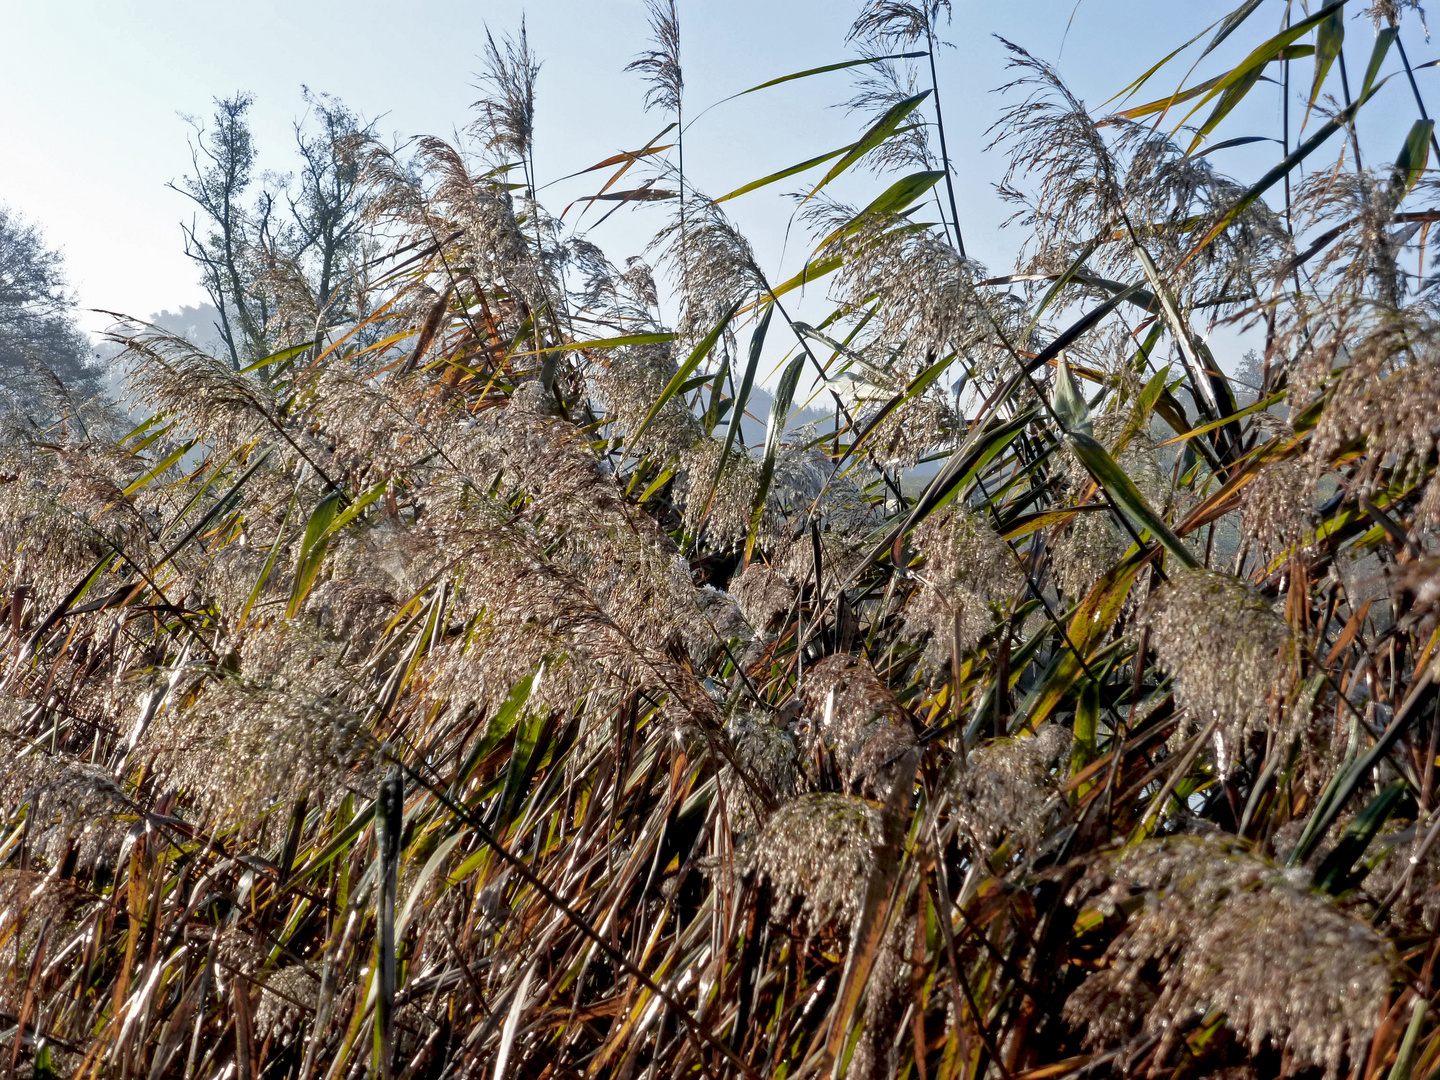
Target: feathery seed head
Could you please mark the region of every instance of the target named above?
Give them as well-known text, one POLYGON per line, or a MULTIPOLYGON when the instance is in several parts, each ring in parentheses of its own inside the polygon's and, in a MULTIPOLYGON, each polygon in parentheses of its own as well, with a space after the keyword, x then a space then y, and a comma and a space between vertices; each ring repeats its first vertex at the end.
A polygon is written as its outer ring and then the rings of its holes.
POLYGON ((0 744, 8 763, 6 773, 0 780, 0 812, 11 816, 27 803, 31 850, 53 868, 58 868, 71 852, 76 856, 75 869, 88 873, 101 857, 114 857, 137 813, 113 777, 100 768, 37 751, 24 740, 0 736, 0 744))
POLYGON ((847 40, 871 42, 888 52, 902 46, 907 46, 929 36, 937 28, 942 11, 948 21, 951 14, 951 0, 867 0, 848 33, 847 40))
POLYGON ((639 71, 649 85, 645 97, 646 110, 657 107, 668 114, 677 114, 681 108, 683 91, 683 75, 680 60, 680 29, 675 0, 647 0, 646 6, 654 47, 642 53, 640 57, 627 66, 626 71, 639 71))
POLYGON ((864 658, 837 653, 821 660, 807 669, 797 693, 810 729, 805 749, 808 760, 812 747, 833 753, 837 768, 847 791, 884 799, 890 791, 898 758, 916 744, 912 724, 894 695, 864 658))
POLYGON ((1294 880, 1294 876, 1248 853, 1244 843, 1227 836, 1183 837, 1147 841, 1127 852, 1099 860, 1071 895, 1071 901, 1103 889, 1094 906, 1109 917, 1130 897, 1142 897, 1143 904, 1108 947, 1103 965, 1067 1000, 1062 1013, 1072 1025, 1084 1029, 1087 1046, 1123 1041, 1138 1024, 1149 1034, 1163 1034, 1185 1019, 1219 1011, 1253 1055, 1268 1043, 1286 1052, 1287 1075, 1315 1067, 1334 1080, 1345 1060, 1363 1056, 1391 982, 1394 954, 1381 936, 1294 880))
MULTIPOLYGON (((726 722, 726 732, 731 741, 737 762, 746 773, 763 783, 778 801, 784 802, 796 797, 800 778, 796 740, 789 732, 765 718, 745 713, 736 713, 726 722)), ((727 797, 730 829, 743 836, 753 833, 764 823, 765 810, 746 783, 739 779, 727 764, 721 771, 721 786, 727 797)))
MULTIPOLYGON (((700 435, 680 455, 676 475, 675 494, 683 503, 683 519, 687 530, 693 535, 703 526, 705 538, 710 546, 723 551, 740 545, 748 535, 752 509, 759 489, 760 467, 744 446, 733 447, 717 480, 724 443, 716 438, 700 435), (711 493, 712 484, 715 488, 707 506, 706 499, 711 493)), ((771 515, 762 511, 762 531, 769 523, 771 515)), ((700 425, 685 413, 698 431, 700 425)))
POLYGON ((731 582, 729 590, 748 622, 763 634, 772 631, 778 621, 787 615, 795 603, 795 592, 782 574, 759 561, 753 561, 731 582))
POLYGON ((278 969, 265 980, 259 1004, 254 1013, 254 1035, 259 1041, 271 1040, 277 1046, 287 1046, 294 1041, 306 1014, 314 1009, 318 998, 318 989, 315 979, 298 964, 278 969))
POLYGON ((127 395, 150 411, 174 418, 182 431, 226 450, 245 444, 279 414, 270 390, 254 377, 233 372, 229 364, 206 353, 187 340, 144 324, 132 323, 113 330, 108 337, 125 350, 119 363, 128 362, 127 395))
POLYGON ((973 751, 965 768, 957 773, 949 794, 952 816, 958 823, 962 834, 983 859, 990 859, 1006 841, 1022 853, 1032 852, 1065 813, 1066 805, 1055 795, 1055 768, 1068 754, 1072 740, 1069 731, 1054 724, 1044 724, 1033 736, 997 740, 973 751))
POLYGON ((996 625, 996 610, 1008 603, 1025 583, 1012 550, 977 515, 959 508, 933 515, 914 531, 914 547, 926 557, 918 573, 923 586, 907 607, 905 615, 906 635, 916 640, 928 633, 930 638, 923 660, 931 670, 944 670, 952 655, 952 635, 962 650, 974 647, 996 625))
POLYGON ((54 874, 8 868, 0 869, 0 935, 6 937, 7 973, 0 981, 0 1007, 12 1016, 18 1015, 26 996, 29 966, 35 955, 43 926, 50 925, 52 943, 72 933, 96 898, 90 891, 54 874))
POLYGON ((676 349, 687 352, 700 343, 733 304, 762 295, 768 289, 750 244, 717 204, 694 192, 685 202, 683 220, 678 213, 651 243, 662 250, 662 258, 681 293, 681 315, 676 330, 676 349))
POLYGON ((1151 645, 1162 668, 1176 677, 1176 700, 1195 728, 1215 718, 1214 744, 1217 766, 1226 775, 1242 750, 1246 734, 1264 728, 1295 682, 1298 648, 1288 625, 1266 599, 1232 576, 1205 570, 1178 572, 1150 598, 1140 615, 1138 626, 1149 628, 1151 645))
POLYGON ((206 682, 192 702, 168 702, 151 724, 142 743, 169 786, 182 790, 187 801, 225 820, 238 821, 278 800, 288 803, 305 794, 314 806, 330 808, 350 791, 371 792, 381 769, 374 755, 374 743, 342 702, 349 683, 334 664, 332 649, 295 633, 281 634, 275 637, 267 658, 253 637, 247 651, 247 678, 219 677, 206 682))
POLYGON ((1409 318, 1395 318, 1380 325, 1349 350, 1349 362, 1341 369, 1328 404, 1321 415, 1310 444, 1310 466, 1315 476, 1329 469, 1336 456, 1359 439, 1367 442, 1367 451, 1351 483, 1356 494, 1371 494, 1386 482, 1408 485, 1426 481, 1416 517, 1422 525, 1440 525, 1440 481, 1433 471, 1427 481, 1424 472, 1440 440, 1440 324, 1409 318))
POLYGON ((1392 27, 1398 26, 1403 12, 1407 10, 1417 11, 1428 42, 1429 32, 1425 20, 1425 11, 1418 0, 1376 0, 1362 13, 1372 18, 1378 31, 1382 21, 1392 27))
POLYGON ((798 905, 813 930, 830 925, 847 928, 861 910, 867 878, 878 862, 882 831, 881 812, 859 797, 830 793, 810 793, 785 803, 772 813, 761 830, 750 857, 752 870, 774 890, 776 916, 784 916, 798 905))
POLYGON ((1302 460, 1286 458, 1264 466, 1242 492, 1241 539, 1254 539, 1266 553, 1273 555, 1299 542, 1314 517, 1313 502, 1316 480, 1312 471, 1302 460))
POLYGON ((473 126, 489 147, 498 152, 502 161, 525 159, 531 150, 535 111, 535 83, 541 65, 529 47, 523 16, 518 36, 504 35, 498 45, 488 28, 482 57, 483 69, 478 77, 484 96, 473 105, 479 114, 473 126))
POLYGON ((702 440, 703 427, 679 397, 672 398, 656 415, 644 433, 637 439, 638 430, 678 368, 668 343, 661 343, 610 350, 607 359, 592 372, 589 379, 605 412, 605 418, 616 434, 624 437, 627 449, 638 456, 652 454, 662 461, 688 450, 702 440))

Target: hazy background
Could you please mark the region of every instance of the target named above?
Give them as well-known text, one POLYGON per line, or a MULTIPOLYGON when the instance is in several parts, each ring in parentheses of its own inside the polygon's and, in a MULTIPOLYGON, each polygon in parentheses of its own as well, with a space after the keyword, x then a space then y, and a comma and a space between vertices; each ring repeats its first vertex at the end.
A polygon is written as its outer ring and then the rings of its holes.
MULTIPOLYGON (((213 97, 247 89, 257 96, 250 118, 262 169, 284 174, 294 168, 294 123, 303 111, 302 86, 337 96, 397 144, 423 133, 449 137, 470 121, 477 59, 486 31, 513 32, 525 17, 532 46, 540 57, 536 151, 539 179, 552 212, 594 189, 594 176, 554 182, 616 151, 643 145, 663 124, 643 111, 640 79, 622 70, 646 44, 645 15, 640 0, 415 2, 399 7, 367 0, 286 3, 62 2, 8 5, 6 63, 0 67, 0 200, 43 227, 49 243, 63 251, 79 304, 142 316, 204 302, 195 267, 183 254, 180 221, 192 213, 186 198, 165 186, 191 170, 184 113, 208 121, 213 97)), ((1000 227, 1012 210, 994 192, 1005 162, 983 148, 1005 97, 995 91, 1010 78, 1000 34, 1052 63, 1094 109, 1160 57, 1227 13, 1237 1, 1025 0, 1001 4, 957 1, 938 75, 968 252, 999 273, 1010 268, 1024 233, 1000 227)), ((851 57, 843 38, 859 4, 805 0, 681 0, 687 119, 736 91, 778 75, 851 57)), ((834 106, 850 95, 849 73, 837 72, 727 102, 696 119, 686 138, 689 182, 712 195, 854 139, 863 121, 834 106)), ((773 281, 796 271, 808 250, 800 232, 786 233, 792 204, 775 193, 803 186, 799 177, 726 205, 753 243, 773 281)), ((651 206, 617 213, 591 235, 616 262, 643 251, 664 213, 651 206)), ((1398 148, 1415 110, 1402 76, 1361 117, 1398 148)), ((1259 87, 1225 125, 1227 132, 1280 133, 1280 88, 1259 87)), ((1218 152, 1211 160, 1232 175, 1251 180, 1281 156, 1278 144, 1260 143, 1218 152)), ((1370 52, 1371 22, 1351 17, 1347 49, 1353 80, 1370 52)), ((882 182, 860 170, 834 186, 835 194, 868 201, 882 182)), ((1440 55, 1407 19, 1407 45, 1417 66, 1440 55)), ((1144 89, 1145 100, 1177 86, 1188 67, 1188 56, 1144 89)), ((1263 7, 1243 40, 1278 29, 1284 4, 1263 7)), ((1191 78, 1197 79, 1235 63, 1226 43, 1191 78)), ((180 311, 174 322, 205 330, 204 312, 180 311)), ((1435 68, 1419 72, 1426 92, 1440 102, 1435 68)), ((98 331, 109 319, 87 314, 81 324, 98 331)))

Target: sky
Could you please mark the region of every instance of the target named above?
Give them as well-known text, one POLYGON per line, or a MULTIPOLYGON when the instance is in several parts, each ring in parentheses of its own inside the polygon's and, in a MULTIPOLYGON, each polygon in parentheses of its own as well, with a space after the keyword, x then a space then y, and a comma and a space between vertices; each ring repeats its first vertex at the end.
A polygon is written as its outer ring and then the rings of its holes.
MULTIPOLYGON (((532 46, 543 62, 537 94, 536 170, 542 185, 649 139, 663 126, 658 115, 644 113, 640 80, 623 69, 647 43, 641 0, 413 0, 403 6, 374 0, 200 3, 171 0, 8 0, 6 60, 0 78, 0 200, 41 226, 49 243, 62 251, 80 304, 142 316, 204 299, 194 268, 183 255, 180 222, 192 213, 185 197, 167 186, 190 171, 187 116, 207 118, 214 96, 254 92, 253 127, 262 169, 293 170, 293 123, 304 107, 301 87, 336 95, 394 141, 427 134, 449 137, 469 123, 484 34, 514 31, 524 17, 532 46)), ((1001 225, 1012 211, 994 192, 1006 166, 1001 154, 986 151, 988 129, 1008 99, 995 90, 1010 79, 1001 35, 1055 65, 1079 96, 1096 108, 1160 57, 1227 13, 1239 0, 1010 0, 1002 4, 956 0, 938 77, 968 251, 1000 274, 1011 268, 1023 235, 1001 225)), ((862 121, 834 106, 851 92, 846 72, 806 79, 700 111, 734 92, 781 74, 849 58, 844 36, 859 0, 680 0, 687 111, 695 120, 685 139, 690 182, 712 195, 854 139, 862 121)), ((798 180, 728 203, 774 281, 795 272, 806 254, 800 233, 787 231, 792 204, 774 193, 800 187, 798 180)), ((616 214, 590 236, 617 262, 643 251, 659 220, 653 209, 616 214)), ((1398 146, 1416 111, 1408 90, 1396 79, 1364 121, 1398 146)), ((1280 94, 1262 86, 1227 122, 1231 135, 1279 129, 1280 94)), ((1279 157, 1279 146, 1263 143, 1216 152, 1213 162, 1240 177, 1252 179, 1279 157)), ((1236 46, 1278 29, 1286 0, 1268 0, 1236 46)), ((1349 21, 1351 70, 1362 68, 1372 40, 1370 22, 1349 21)), ((864 202, 880 190, 883 182, 861 172, 837 187, 837 194, 864 202)), ((545 189, 552 212, 588 190, 584 176, 545 189)), ((1404 36, 1415 65, 1440 57, 1416 26, 1404 36)), ((1226 43, 1193 78, 1220 70, 1239 56, 1226 43)), ((1418 72, 1423 91, 1440 106, 1440 68, 1418 72)), ((1153 84, 1157 95, 1175 88, 1187 68, 1180 66, 1153 84)), ((86 326, 97 330, 109 320, 89 315, 86 326)))

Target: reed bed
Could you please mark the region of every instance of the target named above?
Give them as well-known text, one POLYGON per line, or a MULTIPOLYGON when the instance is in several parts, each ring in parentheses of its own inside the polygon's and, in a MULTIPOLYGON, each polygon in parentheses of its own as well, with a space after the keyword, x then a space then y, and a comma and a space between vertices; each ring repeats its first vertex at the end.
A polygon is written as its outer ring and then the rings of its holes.
POLYGON ((536 64, 523 37, 492 41, 470 149, 427 139, 412 158, 361 146, 373 235, 389 240, 361 318, 286 315, 287 339, 247 371, 136 321, 118 325, 135 423, 10 429, 1 470, 0 1068, 33 1077, 253 1080, 512 1077, 816 1077, 1053 1080, 1068 1076, 1428 1078, 1440 1063, 1440 1022, 1432 1008, 1440 901, 1436 691, 1440 610, 1440 314, 1424 263, 1433 210, 1432 131, 1394 27, 1414 5, 1375 5, 1376 36, 1333 3, 1272 36, 1258 27, 1280 8, 1248 2, 1200 41, 1246 40, 1242 63, 1187 97, 1166 65, 1131 87, 1122 111, 1092 116, 1053 69, 1008 43, 1015 76, 994 134, 1028 242, 1014 273, 996 275, 965 254, 930 77, 950 5, 874 0, 855 22, 858 142, 802 174, 812 251, 804 274, 778 281, 677 156, 683 92, 675 5, 652 5, 655 45, 636 65, 666 132, 598 172, 597 189, 661 217, 651 264, 617 265, 538 202, 531 152, 536 64), (1262 75, 1336 92, 1333 63, 1348 22, 1352 35, 1344 101, 1289 122, 1278 169, 1247 186, 1197 154, 1262 75), (1374 98, 1421 115, 1404 147, 1360 151, 1350 120, 1374 98), (773 356, 783 353, 764 444, 748 446, 739 423, 773 356), (871 164, 881 176, 867 206, 832 201, 828 179, 871 164), (1206 345, 1216 325, 1246 326, 1264 347, 1244 365, 1206 345), (813 383, 835 424, 788 430, 785 420, 813 383), (799 285, 830 305, 813 323, 791 318, 799 285))

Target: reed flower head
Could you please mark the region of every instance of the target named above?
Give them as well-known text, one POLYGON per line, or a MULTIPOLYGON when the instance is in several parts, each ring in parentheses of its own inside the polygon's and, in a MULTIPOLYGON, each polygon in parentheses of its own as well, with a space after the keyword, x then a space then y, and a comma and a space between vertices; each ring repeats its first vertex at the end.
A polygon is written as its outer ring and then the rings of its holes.
POLYGON ((96 898, 90 891, 53 874, 7 867, 0 870, 0 935, 5 935, 8 967, 4 977, 0 977, 0 1007, 12 1015, 18 1015, 26 996, 29 964, 35 958, 42 931, 48 926, 53 942, 73 933, 78 922, 90 911, 96 898))
POLYGON ((1334 169, 1313 173, 1295 192, 1294 211, 1300 220, 1341 222, 1331 243, 1306 266, 1307 273, 1321 278, 1340 295, 1375 300, 1382 311, 1401 311, 1409 279, 1412 275, 1401 256, 1413 243, 1419 226, 1397 222, 1396 215, 1405 192, 1393 183, 1389 171, 1334 169))
POLYGON ((649 85, 645 97, 645 109, 658 108, 669 114, 678 114, 682 104, 683 88, 683 75, 680 59, 680 29, 675 0, 647 0, 646 6, 654 46, 626 67, 627 71, 639 71, 649 85))
POLYGON ((687 351, 700 343, 733 304, 763 295, 768 288, 749 242, 716 203, 694 192, 685 200, 684 219, 678 215, 657 235, 651 246, 661 248, 662 260, 680 291, 681 313, 676 330, 678 348, 687 351))
POLYGON ((1009 164, 1000 192, 1022 207, 1011 220, 1031 228, 1030 259, 1021 259, 1020 270, 1031 273, 1065 272, 1083 246, 1099 238, 1102 242, 1087 252, 1087 264, 1108 277, 1127 277, 1136 272, 1134 246, 1141 242, 1186 302, 1234 308, 1249 300, 1275 260, 1289 253, 1289 240, 1276 215, 1257 199, 1197 257, 1191 257, 1192 231, 1219 220, 1237 203, 1244 187, 1216 172, 1208 160, 1188 152, 1143 120, 1109 117, 1101 127, 1053 68, 1016 45, 1005 42, 1020 76, 1004 89, 1025 92, 1025 97, 1009 107, 995 126, 995 145, 1009 150, 1009 164), (1022 176, 1035 180, 1035 194, 1022 193, 1016 185, 1022 176))
MULTIPOLYGON (((727 721, 726 730, 740 767, 766 787, 774 798, 782 803, 796 797, 800 780, 797 743, 789 731, 762 717, 745 713, 736 713, 727 721)), ((730 829, 741 835, 752 834, 763 825, 766 816, 764 808, 747 784, 734 775, 728 764, 721 771, 721 786, 727 797, 730 829)))
POLYGON ((809 745, 832 753, 846 791, 883 798, 889 794, 898 759, 915 744, 915 735, 909 719, 895 697, 864 658, 838 654, 820 660, 807 670, 798 692, 810 730, 809 745))
POLYGON ((488 29, 482 56, 483 69, 479 76, 480 87, 485 95, 473 105, 479 115, 474 125, 487 146, 498 153, 501 161, 524 160, 531 151, 535 112, 535 84, 541 65, 530 47, 523 17, 518 36, 503 36, 498 44, 488 29))
POLYGON ((1314 519, 1313 501, 1316 484, 1314 473, 1302 460, 1286 458, 1263 467, 1242 493, 1241 538, 1255 540, 1265 552, 1274 555, 1300 541, 1307 525, 1314 519))
POLYGON ((63 487, 50 470, 21 466, 7 478, 0 474, 0 581, 13 597, 16 589, 24 586, 34 607, 51 607, 64 596, 76 574, 88 572, 98 558, 111 552, 105 536, 78 514, 63 506, 63 487))
POLYGON ((703 438, 703 427, 679 397, 672 398, 653 418, 642 436, 639 430, 651 411, 652 406, 676 372, 677 366, 668 343, 632 346, 621 350, 612 350, 604 363, 596 366, 589 380, 605 413, 605 418, 617 434, 625 438, 627 449, 638 455, 653 454, 662 461, 692 448, 703 438))
POLYGON ((769 816, 758 836, 751 855, 751 869, 774 889, 774 913, 781 917, 798 907, 812 927, 835 926, 847 928, 861 910, 867 878, 878 862, 882 831, 880 811, 856 796, 827 793, 801 795, 782 805, 769 816))
POLYGON ((1113 522, 1108 508, 1101 504, 1077 514, 1065 528, 1051 549, 1051 562, 1056 584, 1065 595, 1073 599, 1083 598, 1109 570, 1113 568, 1124 554, 1127 540, 1113 522))
POLYGON ((1287 623, 1265 599, 1236 578, 1216 572, 1197 570, 1177 573, 1155 593, 1140 614, 1139 625, 1150 630, 1149 640, 1161 667, 1176 677, 1176 701, 1195 727, 1215 721, 1213 740, 1217 765, 1225 775, 1243 752, 1248 733, 1264 729, 1290 690, 1297 673, 1298 647, 1287 623))
POLYGON ((915 640, 930 635, 923 661, 934 670, 944 670, 952 655, 952 639, 962 650, 974 647, 997 623, 996 611, 1014 598, 1024 583, 1017 559, 1007 544, 976 515, 960 508, 930 516, 913 534, 914 547, 926 557, 918 573, 923 586, 905 609, 906 635, 915 640))
POLYGON ((1225 836, 1185 837, 1148 841, 1126 853, 1099 861, 1071 898, 1103 889, 1093 906, 1108 916, 1133 897, 1143 902, 1107 949, 1104 963, 1067 1001, 1062 1012, 1071 1025, 1084 1029, 1086 1045, 1106 1045, 1127 1039, 1137 1026, 1160 1036, 1187 1018, 1220 1013, 1253 1055, 1268 1044, 1285 1052, 1286 1075, 1315 1067, 1334 1080, 1344 1062, 1363 1057, 1392 979, 1393 953, 1379 933, 1337 911, 1325 898, 1296 883, 1291 875, 1248 853, 1244 844, 1225 836))
POLYGON ((847 39, 868 42, 887 51, 894 51, 899 48, 912 45, 923 38, 928 38, 938 27, 942 12, 948 22, 951 14, 951 0, 867 0, 848 33, 847 39))
POLYGON ((316 1007, 318 988, 315 978, 298 965, 279 968, 265 980, 259 1004, 254 1013, 254 1035, 261 1041, 271 1041, 278 1046, 287 1046, 297 1038, 303 1018, 316 1007))
POLYGON ((27 803, 31 850, 52 868, 58 868, 73 854, 75 871, 89 873, 101 858, 114 858, 138 812, 112 775, 97 767, 51 755, 26 745, 24 741, 0 736, 7 762, 6 776, 0 777, 0 813, 14 814, 27 803))
POLYGON ((1440 442, 1440 428, 1435 419, 1440 413, 1440 326, 1428 320, 1396 317, 1383 322, 1348 349, 1348 361, 1338 373, 1328 406, 1324 410, 1310 442, 1310 466, 1315 476, 1329 469, 1338 455, 1361 439, 1368 449, 1349 484, 1357 494, 1370 494, 1388 482, 1407 486, 1424 482, 1416 519, 1423 525, 1440 526, 1440 482, 1433 471, 1426 477, 1428 463, 1440 442))
MULTIPOLYGON (((686 529, 695 535, 703 527, 708 544, 720 551, 742 544, 749 532, 753 507, 759 490, 760 467, 745 447, 732 448, 721 471, 721 458, 725 444, 719 439, 701 435, 680 455, 676 477, 676 498, 683 501, 683 517, 686 529)), ((772 517, 762 510, 762 536, 772 517)))
POLYGON ((256 378, 233 371, 227 363, 200 350, 193 343, 144 324, 132 324, 111 332, 111 340, 125 349, 130 365, 126 388, 131 397, 156 412, 175 418, 182 430, 229 450, 250 440, 278 416, 278 408, 269 389, 256 378))
POLYGON ((294 633, 275 633, 264 651, 253 638, 244 658, 251 673, 245 678, 213 678, 191 702, 174 702, 161 709, 140 744, 154 757, 156 770, 193 805, 222 820, 237 821, 277 801, 289 803, 304 795, 316 806, 331 807, 352 790, 368 797, 381 769, 374 741, 343 703, 347 681, 336 671, 333 648, 294 633))
POLYGON ((1065 728, 1046 723, 1032 736, 996 740, 972 752, 965 768, 957 773, 949 795, 952 816, 969 845, 983 858, 990 859, 1008 839, 1012 848, 1022 852, 1032 852, 1066 810, 1064 802, 1056 797, 1055 768, 1071 749, 1071 735, 1065 728))
POLYGON ((1363 13, 1373 19, 1377 29, 1381 26, 1382 21, 1392 27, 1398 26, 1403 12, 1409 10, 1417 12, 1428 41, 1429 35, 1428 26, 1425 25, 1425 10, 1418 0, 1376 0, 1363 13))
MULTIPOLYGON (((828 241, 821 253, 844 258, 831 287, 832 298, 855 312, 873 311, 868 328, 850 352, 865 359, 865 368, 851 365, 887 399, 941 357, 954 353, 963 356, 986 336, 996 315, 974 286, 982 268, 957 252, 941 233, 931 230, 917 231, 905 216, 878 214, 866 216, 853 226, 854 208, 821 203, 806 215, 828 241)), ((903 414, 925 400, 927 395, 921 395, 897 411, 903 414)))
POLYGON ((729 590, 749 623, 762 633, 770 631, 790 612, 795 602, 795 592, 782 574, 759 561, 754 561, 731 582, 729 590))

